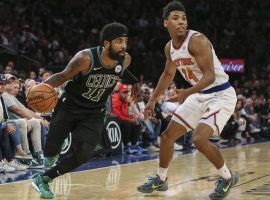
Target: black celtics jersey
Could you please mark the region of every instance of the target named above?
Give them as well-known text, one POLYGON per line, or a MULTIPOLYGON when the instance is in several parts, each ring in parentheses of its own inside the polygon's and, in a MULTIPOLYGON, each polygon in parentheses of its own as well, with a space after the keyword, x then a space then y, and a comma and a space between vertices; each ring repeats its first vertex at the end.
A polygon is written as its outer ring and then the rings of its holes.
POLYGON ((92 48, 88 49, 89 54, 91 59, 91 65, 88 72, 78 74, 73 80, 67 82, 65 89, 65 97, 67 98, 67 102, 71 102, 75 107, 94 109, 104 107, 106 103, 108 97, 113 90, 117 82, 120 80, 124 70, 123 66, 123 62, 117 62, 111 67, 105 66, 101 59, 102 46, 92 48))

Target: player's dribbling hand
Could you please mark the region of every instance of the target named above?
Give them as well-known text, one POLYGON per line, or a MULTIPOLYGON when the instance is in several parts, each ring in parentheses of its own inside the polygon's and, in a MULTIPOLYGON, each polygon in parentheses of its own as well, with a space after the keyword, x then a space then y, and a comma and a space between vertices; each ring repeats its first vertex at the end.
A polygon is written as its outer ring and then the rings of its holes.
POLYGON ((178 102, 183 103, 188 96, 188 94, 185 89, 176 89, 176 94, 168 99, 167 101, 172 102, 178 102))
POLYGON ((143 112, 145 120, 146 119, 148 119, 152 117, 153 116, 155 116, 154 107, 155 109, 155 101, 149 101, 146 106, 143 112))

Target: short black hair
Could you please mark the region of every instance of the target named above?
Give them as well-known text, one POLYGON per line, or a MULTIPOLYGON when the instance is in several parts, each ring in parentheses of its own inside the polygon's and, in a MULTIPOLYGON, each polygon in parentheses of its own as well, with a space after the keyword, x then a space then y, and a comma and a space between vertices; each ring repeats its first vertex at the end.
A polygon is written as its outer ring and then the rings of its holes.
POLYGON ((186 11, 184 5, 179 1, 173 1, 169 3, 163 8, 163 16, 162 16, 164 20, 167 19, 168 19, 168 17, 170 14, 170 12, 175 11, 182 11, 186 13, 186 11))
POLYGON ((126 26, 122 24, 117 22, 112 22, 114 23, 110 23, 104 26, 100 34, 100 40, 102 44, 106 40, 110 42, 110 41, 119 37, 127 37, 128 35, 128 30, 126 26))

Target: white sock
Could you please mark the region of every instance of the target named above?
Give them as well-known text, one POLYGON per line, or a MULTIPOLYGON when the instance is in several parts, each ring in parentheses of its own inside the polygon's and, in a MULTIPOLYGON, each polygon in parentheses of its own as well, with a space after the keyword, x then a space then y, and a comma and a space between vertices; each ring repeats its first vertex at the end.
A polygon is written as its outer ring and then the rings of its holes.
POLYGON ((220 176, 227 180, 231 179, 231 173, 228 169, 225 163, 219 170, 218 168, 218 172, 219 176, 220 176))
POLYGON ((157 173, 157 174, 160 178, 162 181, 166 181, 168 168, 163 168, 159 167, 157 173))

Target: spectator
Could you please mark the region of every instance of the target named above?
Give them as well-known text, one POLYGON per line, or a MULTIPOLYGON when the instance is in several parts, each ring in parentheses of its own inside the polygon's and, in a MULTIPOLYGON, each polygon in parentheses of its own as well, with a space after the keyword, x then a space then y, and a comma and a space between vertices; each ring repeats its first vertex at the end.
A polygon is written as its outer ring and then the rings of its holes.
POLYGON ((123 135, 125 150, 128 153, 138 153, 138 149, 140 133, 140 126, 138 120, 133 116, 129 112, 129 105, 128 100, 129 90, 127 85, 121 84, 118 87, 118 92, 115 92, 112 96, 112 113, 116 115, 118 118, 120 126, 121 131, 123 135))
POLYGON ((250 133, 257 133, 261 131, 260 127, 260 123, 257 112, 255 113, 253 104, 253 100, 251 98, 247 98, 244 106, 242 110, 241 109, 241 114, 243 117, 244 115, 247 120, 250 131, 250 133))
MULTIPOLYGON (((156 117, 152 117, 151 119, 145 119, 140 121, 142 125, 143 126, 145 127, 145 131, 146 135, 145 139, 144 143, 145 141, 148 150, 153 152, 154 151, 159 151, 159 149, 154 145, 157 145, 157 138, 159 137, 161 128, 161 119, 160 119, 156 117)), ((144 88, 142 94, 142 101, 138 103, 138 107, 141 113, 142 113, 144 109, 150 98, 150 91, 148 88, 144 88)))
MULTIPOLYGON (((18 101, 18 99, 11 95, 10 94, 10 93, 14 93, 14 82, 16 78, 10 74, 6 74, 7 82, 6 88, 6 92, 2 94, 5 101, 5 103, 9 110, 11 114, 11 117, 14 119, 26 118, 27 120, 27 130, 32 132, 31 133, 31 138, 33 146, 33 151, 34 149, 33 155, 36 159, 40 165, 41 168, 43 163, 44 158, 41 143, 41 122, 44 126, 48 127, 48 122, 32 111, 28 109, 22 104, 18 101)), ((27 135, 22 135, 24 139, 22 142, 24 148, 27 153, 29 152, 29 148, 28 144, 27 135)))

